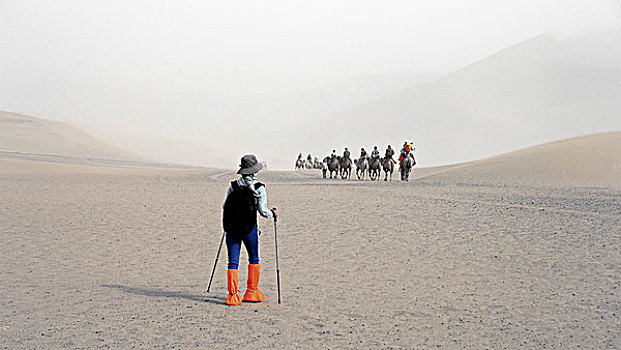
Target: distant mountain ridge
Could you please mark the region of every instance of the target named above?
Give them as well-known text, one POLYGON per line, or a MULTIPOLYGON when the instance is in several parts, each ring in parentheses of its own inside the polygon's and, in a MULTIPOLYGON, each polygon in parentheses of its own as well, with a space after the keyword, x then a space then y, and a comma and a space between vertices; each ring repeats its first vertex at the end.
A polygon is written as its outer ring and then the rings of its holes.
MULTIPOLYGON (((381 98, 335 113, 324 123, 275 132, 267 140, 287 138, 284 148, 318 150, 327 154, 333 148, 348 146, 352 149, 377 145, 383 148, 389 143, 397 147, 406 139, 414 139, 421 164, 426 165, 448 164, 478 159, 533 145, 574 136, 621 129, 621 70, 613 64, 604 64, 610 60, 580 55, 580 43, 592 42, 584 38, 572 41, 557 39, 549 35, 542 35, 517 44, 464 68, 429 82, 402 90, 381 98), (313 135, 314 139, 300 138, 301 133, 313 135)), ((605 44, 586 46, 597 46, 601 55, 606 55, 605 44)), ((618 48, 610 46, 610 56, 616 57, 618 48)), ((268 142, 267 148, 273 149, 276 145, 268 142)))

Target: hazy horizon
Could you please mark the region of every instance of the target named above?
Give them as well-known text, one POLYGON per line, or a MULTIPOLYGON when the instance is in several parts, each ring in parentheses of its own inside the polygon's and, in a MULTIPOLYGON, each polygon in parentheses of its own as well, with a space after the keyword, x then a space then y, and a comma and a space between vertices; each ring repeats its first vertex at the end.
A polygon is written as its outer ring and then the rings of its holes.
MULTIPOLYGON (((223 166, 237 163, 239 153, 256 152, 276 168, 286 168, 299 152, 321 156, 342 145, 315 135, 339 118, 356 120, 356 108, 410 90, 491 56, 508 47, 545 33, 572 43, 585 33, 617 31, 621 28, 621 2, 543 1, 479 1, 457 1, 417 2, 315 2, 303 5, 287 1, 218 3, 214 2, 158 2, 0 1, 0 88, 0 110, 69 122, 130 151, 148 150, 153 140, 173 139, 179 152, 195 152, 197 161, 223 166), (300 132, 299 150, 291 140, 287 131, 300 132), (316 125, 311 136, 296 130, 310 126, 316 125), (219 156, 201 156, 200 152, 213 152, 219 156), (287 149, 273 151, 277 144, 287 149)), ((501 152, 561 136, 575 136, 576 130, 537 130, 538 134, 502 145, 476 140, 473 153, 449 155, 455 147, 439 150, 443 142, 433 140, 449 120, 436 118, 437 125, 412 129, 388 135, 362 137, 354 122, 340 140, 352 148, 390 142, 397 148, 404 138, 423 141, 438 154, 421 148, 423 165, 439 165, 501 152)), ((617 112, 615 101, 593 101, 603 113, 591 130, 599 132, 619 127, 610 117, 617 112)), ((608 89, 601 94, 613 97, 619 86, 588 82, 590 90, 608 89)), ((491 123, 513 123, 514 116, 485 112, 491 123)), ((569 114, 583 109, 559 104, 551 113, 565 108, 569 114)), ((394 115, 408 111, 394 107, 394 115)), ((428 93, 423 88, 413 97, 428 93)), ((593 56, 604 56, 608 53, 593 52, 593 56)), ((472 110, 469 104, 455 106, 472 110)), ((398 102, 406 105, 410 96, 398 102)))

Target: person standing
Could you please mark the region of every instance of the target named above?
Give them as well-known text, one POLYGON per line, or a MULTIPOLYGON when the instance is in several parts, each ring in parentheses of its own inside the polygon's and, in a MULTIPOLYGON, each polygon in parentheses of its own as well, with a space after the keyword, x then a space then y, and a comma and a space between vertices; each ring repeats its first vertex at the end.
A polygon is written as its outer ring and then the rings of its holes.
POLYGON ((259 254, 259 236, 257 222, 257 210, 263 218, 274 218, 278 216, 277 208, 268 209, 265 185, 258 181, 255 175, 262 169, 262 165, 253 154, 242 156, 240 167, 237 174, 242 175, 239 179, 232 181, 228 189, 223 212, 223 224, 226 235, 226 243, 228 255, 227 285, 228 293, 226 300, 226 305, 241 305, 242 299, 239 289, 239 280, 238 269, 240 252, 242 242, 246 248, 249 260, 248 271, 247 288, 242 301, 260 302, 265 299, 264 293, 258 289, 261 270, 259 254))

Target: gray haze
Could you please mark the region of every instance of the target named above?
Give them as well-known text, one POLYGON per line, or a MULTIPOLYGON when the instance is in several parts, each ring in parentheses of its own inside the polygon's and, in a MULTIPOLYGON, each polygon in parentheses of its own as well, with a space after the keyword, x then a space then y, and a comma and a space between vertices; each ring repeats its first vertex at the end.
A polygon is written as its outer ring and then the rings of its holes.
POLYGON ((405 139, 414 139, 421 164, 433 165, 470 160, 554 139, 621 128, 621 51, 621 6, 618 1, 475 1, 316 1, 305 3, 293 1, 167 1, 0 1, 0 109, 76 124, 116 145, 158 160, 233 167, 243 152, 255 152, 275 168, 289 168, 298 152, 322 156, 334 148, 399 144, 405 139))

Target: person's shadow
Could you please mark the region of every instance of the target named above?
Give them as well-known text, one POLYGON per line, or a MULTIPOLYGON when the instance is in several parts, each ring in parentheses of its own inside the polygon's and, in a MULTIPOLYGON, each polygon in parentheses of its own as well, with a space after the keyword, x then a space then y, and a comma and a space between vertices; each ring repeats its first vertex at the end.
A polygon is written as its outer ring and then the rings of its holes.
POLYGON ((127 293, 146 296, 155 297, 163 297, 179 299, 185 299, 197 302, 206 302, 218 304, 225 304, 225 299, 223 298, 208 297, 203 295, 192 294, 180 291, 168 291, 157 289, 150 289, 138 287, 131 287, 120 285, 109 285, 105 284, 107 285, 102 285, 102 287, 117 289, 127 293))

